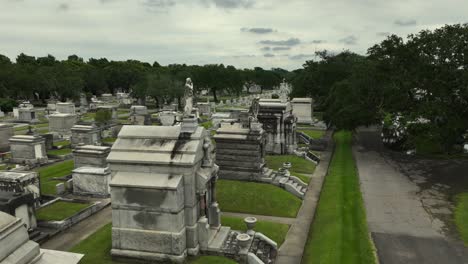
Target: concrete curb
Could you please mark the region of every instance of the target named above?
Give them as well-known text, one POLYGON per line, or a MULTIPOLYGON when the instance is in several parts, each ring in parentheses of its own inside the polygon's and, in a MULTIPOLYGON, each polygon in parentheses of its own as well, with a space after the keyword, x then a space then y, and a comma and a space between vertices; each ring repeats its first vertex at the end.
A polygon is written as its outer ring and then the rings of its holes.
POLYGON ((333 131, 327 131, 326 137, 329 141, 327 148, 323 153, 322 159, 311 178, 308 188, 301 207, 296 218, 296 220, 287 233, 285 241, 279 250, 279 253, 276 262, 278 264, 300 264, 302 260, 306 243, 307 243, 310 228, 315 216, 316 208, 319 201, 320 195, 326 175, 327 175, 334 149, 334 143, 332 139, 333 131))

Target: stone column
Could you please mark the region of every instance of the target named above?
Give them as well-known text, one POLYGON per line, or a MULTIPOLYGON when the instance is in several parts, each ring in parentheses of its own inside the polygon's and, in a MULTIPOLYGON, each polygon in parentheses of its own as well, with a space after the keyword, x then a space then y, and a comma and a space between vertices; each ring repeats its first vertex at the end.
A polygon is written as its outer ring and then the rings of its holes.
POLYGON ((220 212, 219 205, 216 201, 216 188, 215 190, 217 176, 213 176, 211 180, 210 181, 209 188, 211 200, 210 203, 208 215, 209 217, 209 221, 210 228, 214 229, 218 229, 221 225, 221 216, 220 212))

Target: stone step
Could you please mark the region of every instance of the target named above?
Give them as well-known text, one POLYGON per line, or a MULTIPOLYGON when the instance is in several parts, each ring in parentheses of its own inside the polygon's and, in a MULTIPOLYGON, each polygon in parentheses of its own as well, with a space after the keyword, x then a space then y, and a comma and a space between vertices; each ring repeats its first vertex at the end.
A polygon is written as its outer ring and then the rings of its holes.
POLYGON ((224 242, 228 236, 229 233, 231 229, 230 227, 222 226, 211 242, 209 243, 208 248, 210 250, 219 250, 221 249, 224 242))

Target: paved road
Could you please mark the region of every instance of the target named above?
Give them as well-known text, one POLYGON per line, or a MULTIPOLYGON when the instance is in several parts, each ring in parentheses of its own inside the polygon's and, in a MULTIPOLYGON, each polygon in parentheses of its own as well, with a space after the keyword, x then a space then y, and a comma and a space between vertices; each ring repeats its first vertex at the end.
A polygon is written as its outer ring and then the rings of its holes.
POLYGON ((112 215, 111 206, 106 207, 97 213, 73 226, 65 231, 60 233, 44 243, 41 247, 47 249, 51 249, 65 251, 69 250, 81 241, 85 239, 91 235, 103 226, 111 222, 112 220, 112 215))
POLYGON ((362 193, 365 204, 368 224, 376 247, 380 263, 468 263, 468 253, 455 242, 448 241, 442 233, 443 222, 431 216, 424 208, 419 195, 420 188, 397 169, 399 168, 392 165, 392 161, 386 159, 380 152, 384 150, 380 144, 379 133, 374 129, 360 129, 357 134, 356 143, 353 148, 354 155, 356 160, 359 173, 362 193))

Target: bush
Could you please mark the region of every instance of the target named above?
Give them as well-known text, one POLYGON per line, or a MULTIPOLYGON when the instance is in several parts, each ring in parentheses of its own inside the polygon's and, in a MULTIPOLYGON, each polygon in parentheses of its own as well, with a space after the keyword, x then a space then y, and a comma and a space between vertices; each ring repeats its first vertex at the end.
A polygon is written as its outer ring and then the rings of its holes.
POLYGON ((8 112, 12 112, 14 107, 17 107, 18 105, 18 104, 15 100, 7 98, 0 98, 0 108, 3 112, 7 113, 8 112))

